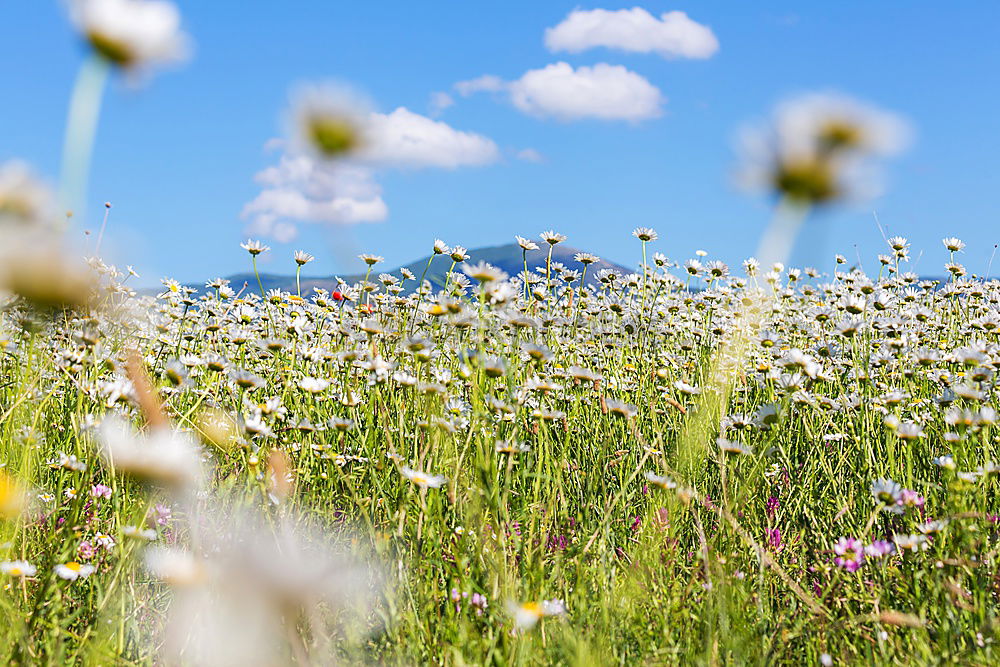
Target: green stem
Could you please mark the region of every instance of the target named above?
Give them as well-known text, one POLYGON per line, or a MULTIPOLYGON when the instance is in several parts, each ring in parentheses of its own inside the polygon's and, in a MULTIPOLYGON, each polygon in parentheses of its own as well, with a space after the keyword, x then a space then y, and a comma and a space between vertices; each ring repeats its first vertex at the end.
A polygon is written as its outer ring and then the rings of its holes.
POLYGON ((524 271, 524 297, 527 302, 529 294, 528 293, 528 268, 526 258, 527 249, 522 249, 522 256, 524 271))
POLYGON ((642 241, 642 257, 643 279, 643 283, 641 293, 641 309, 644 313, 645 307, 645 300, 647 285, 647 262, 646 241, 642 241))
POLYGON ((424 294, 422 289, 425 279, 435 255, 432 251, 417 286, 418 296, 417 302, 413 314, 413 318, 406 329, 412 334, 413 328, 416 322, 419 313, 419 309, 423 299, 424 294))
POLYGON ((106 205, 102 222, 96 243, 94 254, 95 257, 99 257, 103 238, 110 212, 110 205, 106 205))
POLYGON ((362 284, 362 288, 364 291, 365 298, 364 303, 367 307, 369 300, 369 293, 367 290, 367 284, 374 265, 369 264, 365 276, 364 280, 362 284))
POLYGON ((256 259, 256 255, 251 255, 252 259, 252 264, 255 276, 258 283, 262 298, 266 301, 266 297, 265 293, 260 276, 258 271, 256 259))
POLYGON ((70 100, 62 158, 60 182, 60 202, 66 210, 84 211, 88 177, 104 89, 109 70, 108 62, 94 54, 86 59, 80 67, 70 100))
POLYGON ((547 256, 546 265, 546 294, 548 295, 550 287, 551 263, 551 259, 554 245, 550 244, 547 256))

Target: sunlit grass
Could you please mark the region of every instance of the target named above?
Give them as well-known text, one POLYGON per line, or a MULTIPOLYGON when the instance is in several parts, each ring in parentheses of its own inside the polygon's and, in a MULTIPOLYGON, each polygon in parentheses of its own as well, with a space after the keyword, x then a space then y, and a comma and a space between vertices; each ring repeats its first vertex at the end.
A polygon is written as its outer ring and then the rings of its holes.
POLYGON ((159 650, 170 591, 141 564, 150 543, 197 548, 195 530, 206 502, 257 506, 275 520, 289 511, 351 541, 351 549, 384 571, 384 590, 346 631, 293 623, 302 636, 277 654, 394 662, 819 662, 825 652, 838 662, 923 661, 947 655, 964 662, 991 662, 995 608, 995 427, 991 404, 996 283, 958 281, 937 289, 903 273, 872 283, 855 272, 826 283, 779 274, 772 281, 768 331, 748 339, 730 391, 710 379, 711 359, 744 307, 742 280, 712 279, 711 288, 694 292, 654 265, 645 291, 633 275, 586 286, 559 284, 559 267, 540 301, 496 281, 429 294, 345 289, 346 300, 317 292, 305 301, 286 293, 228 298, 225 288, 198 297, 170 288, 158 298, 105 296, 103 310, 76 315, 8 308, 0 399, 5 470, 27 496, 3 524, 4 560, 30 562, 34 576, 8 576, 3 597, 7 658, 31 661, 151 662, 159 650), (167 421, 200 437, 211 480, 197 501, 139 485, 101 461, 90 425, 112 412, 148 422, 151 409, 126 362, 134 348, 152 377, 167 421), (701 457, 677 464, 678 437, 705 406, 698 391, 719 393, 721 423, 701 420, 701 457), (842 536, 897 542, 890 555, 866 557, 855 571, 835 563, 834 543, 842 536), (883 477, 921 496, 884 511, 870 488, 883 477), (565 609, 518 629, 513 606, 545 601, 565 609), (292 485, 276 497, 272 451, 285 453, 292 485), (69 561, 95 566, 90 576, 67 582, 56 570, 69 561), (846 313, 852 295, 866 298, 862 313, 846 313), (921 535, 908 552, 896 536, 921 535), (932 462, 950 452, 955 470, 932 462), (121 317, 126 309, 146 313, 137 320, 121 317), (145 528, 154 542, 128 536, 145 528))

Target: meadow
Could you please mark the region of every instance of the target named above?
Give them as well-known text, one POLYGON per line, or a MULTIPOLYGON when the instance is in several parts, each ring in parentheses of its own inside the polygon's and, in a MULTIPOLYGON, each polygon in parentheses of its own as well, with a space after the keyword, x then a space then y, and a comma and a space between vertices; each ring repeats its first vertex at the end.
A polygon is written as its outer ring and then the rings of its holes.
MULTIPOLYGON (((0 163, 0 659, 7 664, 235 665, 860 664, 996 664, 1000 540, 997 371, 1000 366, 1000 281, 971 274, 960 262, 966 244, 950 236, 937 251, 939 280, 911 271, 909 241, 888 235, 872 275, 839 254, 816 268, 787 265, 800 230, 816 209, 838 206, 863 189, 873 161, 902 149, 904 128, 895 116, 842 96, 813 92, 778 105, 772 120, 747 135, 739 181, 772 197, 775 213, 753 256, 735 268, 700 251, 692 259, 673 258, 670 233, 637 227, 631 273, 588 252, 565 252, 567 236, 553 230, 516 239, 522 262, 510 273, 428 233, 426 265, 383 273, 383 257, 363 253, 366 274, 324 289, 299 278, 314 256, 303 250, 269 263, 294 273, 294 287, 265 289, 257 261, 271 250, 262 239, 247 239, 247 281, 216 278, 193 287, 165 278, 156 293, 133 288, 137 275, 101 259, 110 203, 96 238, 83 235, 71 212, 86 209, 87 179, 105 80, 115 71, 134 78, 179 55, 185 44, 174 5, 159 0, 79 0, 70 16, 88 52, 70 103, 59 196, 21 162, 0 163)), ((292 109, 296 150, 332 170, 362 159, 373 118, 339 88, 313 87, 292 109)))
POLYGON ((438 291, 410 276, 382 274, 331 293, 256 292, 212 280, 199 295, 169 280, 159 297, 133 295, 115 269, 92 262, 104 277, 86 311, 40 310, 11 299, 4 314, 3 407, 5 658, 23 662, 149 663, 173 653, 183 664, 367 661, 395 664, 832 663, 992 662, 997 589, 996 412, 992 406, 1000 293, 997 283, 957 276, 938 285, 896 268, 906 241, 895 239, 882 276, 873 278, 834 263, 830 280, 783 267, 735 279, 721 262, 688 260, 676 278, 658 252, 645 276, 601 272, 594 284, 581 282, 591 255, 581 254, 579 270, 559 265, 511 279, 486 264, 461 263, 438 291), (758 318, 741 351, 727 345, 758 318))

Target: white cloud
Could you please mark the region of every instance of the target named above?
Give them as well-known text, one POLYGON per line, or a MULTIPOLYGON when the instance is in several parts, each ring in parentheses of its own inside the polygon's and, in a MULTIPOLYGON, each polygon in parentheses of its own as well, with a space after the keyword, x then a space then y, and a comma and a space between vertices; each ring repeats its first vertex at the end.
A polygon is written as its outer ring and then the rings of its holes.
POLYGON ((485 75, 474 79, 456 83, 454 87, 461 95, 467 96, 477 92, 504 92, 517 109, 532 115, 554 117, 562 120, 589 118, 636 121, 659 116, 666 99, 657 88, 642 76, 619 65, 599 63, 591 67, 585 66, 575 69, 563 61, 535 70, 530 70, 515 81, 505 81, 494 75, 485 75))
POLYGON ((277 137, 268 140, 264 145, 264 152, 268 153, 279 150, 285 149, 288 143, 286 139, 277 137))
POLYGON ((370 113, 367 131, 368 145, 353 161, 329 163, 290 148, 284 142, 268 141, 264 147, 285 149, 278 163, 257 173, 254 180, 262 186, 261 192, 242 208, 241 217, 249 221, 247 232, 286 242, 293 240, 297 232, 297 223, 353 224, 384 221, 388 216, 388 208, 382 197, 382 186, 376 181, 377 168, 447 168, 487 165, 499 160, 500 151, 493 141, 482 135, 457 130, 443 122, 433 120, 400 107, 388 114, 370 113))
POLYGON ((454 100, 452 96, 445 92, 433 92, 430 97, 429 107, 432 116, 438 116, 446 109, 454 105, 454 100))
POLYGON ((554 117, 563 120, 586 118, 635 121, 660 116, 662 105, 666 100, 659 90, 643 77, 621 66, 599 63, 591 67, 583 66, 575 70, 566 62, 558 62, 541 69, 528 71, 519 79, 508 84, 511 101, 519 110, 533 115, 554 117))
POLYGON ((386 166, 417 168, 427 167, 452 168, 463 166, 479 166, 496 162, 500 155, 498 147, 491 139, 475 133, 456 130, 447 124, 412 112, 402 106, 388 114, 371 114, 368 132, 370 144, 359 157, 364 161, 386 166))
POLYGON ((484 75, 473 79, 459 82, 454 85, 455 90, 464 97, 466 97, 477 92, 500 92, 506 89, 507 83, 500 78, 494 75, 484 75))
POLYGON ((642 7, 614 11, 601 9, 572 11, 560 24, 545 31, 545 44, 550 51, 564 51, 576 53, 595 47, 603 47, 633 52, 648 53, 655 52, 666 58, 709 58, 719 49, 719 42, 709 27, 691 20, 686 13, 679 11, 666 12, 658 19, 642 7))
POLYGON ((365 166, 351 165, 331 165, 304 154, 294 155, 284 154, 277 165, 261 170, 254 179, 262 186, 262 191, 242 209, 241 217, 250 221, 247 232, 272 237, 284 242, 294 239, 296 234, 295 222, 305 222, 335 224, 351 224, 382 221, 388 216, 388 209, 381 195, 381 187, 374 179, 373 170, 365 166))
POLYGON ((516 156, 520 160, 533 163, 540 163, 545 161, 545 157, 538 150, 531 148, 525 148, 517 151, 516 156))

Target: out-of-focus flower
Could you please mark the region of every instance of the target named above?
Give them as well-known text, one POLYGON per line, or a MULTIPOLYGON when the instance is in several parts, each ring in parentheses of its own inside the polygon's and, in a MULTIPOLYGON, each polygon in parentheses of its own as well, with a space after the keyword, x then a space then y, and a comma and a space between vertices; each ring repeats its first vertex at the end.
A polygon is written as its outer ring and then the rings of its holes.
POLYGON ((84 561, 92 559, 96 553, 96 550, 92 544, 88 541, 82 541, 77 549, 77 554, 79 559, 84 561))
POLYGON ((49 188, 35 178, 27 164, 13 159, 0 165, 0 225, 32 225, 49 221, 53 212, 52 208, 53 196, 49 188))
POLYGON ((26 503, 26 495, 24 489, 21 484, 5 473, 0 470, 0 518, 13 519, 20 515, 24 508, 26 503))
POLYGON ((501 440, 496 442, 495 446, 495 450, 497 453, 508 454, 513 454, 524 453, 530 451, 530 446, 522 442, 511 440, 501 440))
POLYGON ((3 246, 0 250, 0 288, 20 297, 33 307, 39 309, 61 308, 84 309, 94 304, 97 296, 98 276, 85 262, 64 247, 62 240, 49 233, 36 230, 17 233, 9 233, 0 238, 3 246))
POLYGON ((99 498, 110 499, 112 494, 112 489, 104 484, 97 484, 92 486, 91 493, 91 497, 95 498, 99 498))
POLYGON ((368 125, 370 116, 370 105, 360 95, 343 85, 332 83, 301 86, 293 95, 292 110, 294 133, 298 147, 326 159, 344 158, 357 152, 367 144, 368 125))
POLYGON ((833 550, 837 556, 834 560, 836 565, 850 572, 855 572, 863 565, 865 556, 863 545, 860 541, 854 538, 841 537, 833 546, 833 550))
POLYGON ((885 540, 875 540, 869 545, 864 547, 864 555, 869 558, 876 559, 892 554, 895 550, 893 543, 885 540))
POLYGON ((217 408, 207 408, 199 412, 196 422, 196 429, 201 438, 205 441, 223 449, 230 449, 236 442, 238 435, 238 426, 236 420, 226 412, 217 408))
POLYGON ((157 538, 157 534, 155 530, 151 529, 143 529, 137 526, 130 525, 122 528, 122 534, 127 537, 135 539, 139 539, 147 541, 155 541, 157 538))
POLYGON ((180 29, 180 14, 175 4, 164 0, 71 0, 70 15, 76 27, 98 54, 114 64, 126 68, 135 68, 178 61, 187 56, 189 39, 180 29))
POLYGON ((634 417, 639 413, 636 407, 623 401, 612 399, 605 399, 605 404, 609 413, 616 416, 628 419, 634 417))
POLYGON ((646 480, 651 484, 665 490, 674 489, 678 486, 672 479, 666 476, 658 475, 648 470, 644 475, 646 480))
POLYGON ((153 524, 159 526, 163 526, 170 522, 172 515, 172 511, 170 507, 162 503, 158 503, 147 513, 147 520, 153 524))
POLYGON ((320 378, 308 376, 299 381, 299 387, 304 390, 311 393, 320 393, 327 389, 330 385, 330 381, 320 378))
POLYGON ((188 586, 203 582, 206 574, 204 564, 191 553, 182 549, 162 547, 163 548, 149 548, 145 553, 145 566, 157 578, 173 586, 188 586))
POLYGON ((871 493, 881 508, 894 513, 901 513, 903 508, 899 506, 903 490, 901 486, 890 479, 885 478, 881 478, 872 483, 871 488, 871 493))
POLYGON ((922 507, 925 503, 925 498, 913 490, 903 489, 898 502, 902 507, 922 507))
POLYGON ((26 561, 21 560, 17 561, 7 561, 0 563, 0 572, 7 576, 24 578, 25 577, 33 577, 37 572, 37 568, 33 565, 26 561))
POLYGON ((447 481, 445 477, 440 475, 434 475, 421 471, 414 470, 408 467, 403 467, 400 471, 403 477, 404 477, 420 488, 439 488, 447 481))
POLYGON ((101 457, 117 470, 160 486, 175 488, 191 488, 199 486, 202 480, 202 467, 199 449, 189 436, 167 427, 155 427, 145 434, 139 434, 128 424, 116 417, 108 417, 102 422, 99 432, 101 457))
POLYGON ((870 166, 870 157, 894 155, 907 144, 909 132, 906 125, 899 117, 842 95, 814 93, 790 99, 777 107, 771 123, 767 127, 747 130, 742 135, 741 147, 745 162, 739 177, 747 186, 769 190, 799 204, 819 204, 846 197, 864 197, 873 193, 875 176, 870 166))
POLYGON ((54 569, 56 575, 65 580, 72 581, 83 578, 84 579, 90 576, 96 569, 93 565, 84 564, 74 561, 70 561, 65 563, 56 565, 54 569))
POLYGON ((956 466, 954 459, 949 453, 941 456, 933 458, 931 462, 935 465, 948 470, 954 470, 956 466))
POLYGON ((488 606, 488 601, 486 597, 479 593, 473 593, 470 599, 470 602, 477 616, 480 616, 484 613, 488 606))
POLYGON ((508 603, 508 611, 513 618, 515 627, 520 630, 529 630, 535 626, 541 618, 548 616, 560 616, 566 613, 565 606, 561 600, 555 599, 538 602, 517 603, 513 602, 508 603))
MULTIPOLYGON (((344 631, 350 623, 360 623, 362 634, 371 622, 369 615, 381 592, 381 574, 376 567, 352 554, 349 535, 340 540, 307 524, 305 518, 286 515, 276 523, 250 510, 228 507, 220 501, 204 518, 200 553, 160 550, 147 552, 146 567, 175 586, 166 628, 165 649, 168 654, 196 665, 259 665, 282 664, 281 647, 289 636, 298 634, 297 621, 300 617, 319 624, 311 626, 317 656, 329 654, 320 642, 328 621, 334 618, 344 631)), ((301 643, 302 659, 308 649, 301 643)))
POLYGON ((930 545, 928 538, 924 535, 908 534, 895 534, 893 537, 896 547, 901 551, 909 551, 915 553, 919 551, 923 551, 929 549, 930 545))
POLYGON ((720 451, 726 454, 739 455, 750 455, 753 453, 751 448, 739 442, 733 441, 719 437, 716 441, 720 451))

